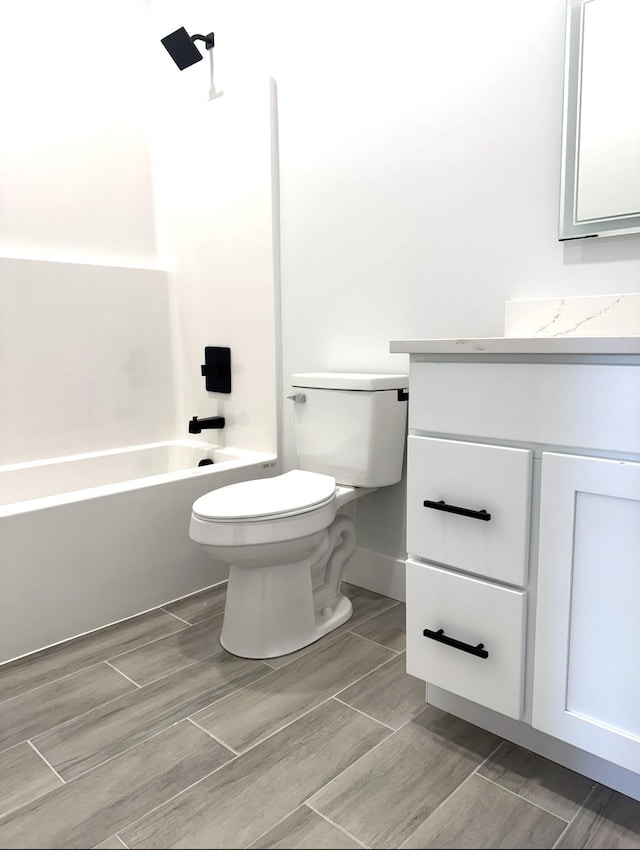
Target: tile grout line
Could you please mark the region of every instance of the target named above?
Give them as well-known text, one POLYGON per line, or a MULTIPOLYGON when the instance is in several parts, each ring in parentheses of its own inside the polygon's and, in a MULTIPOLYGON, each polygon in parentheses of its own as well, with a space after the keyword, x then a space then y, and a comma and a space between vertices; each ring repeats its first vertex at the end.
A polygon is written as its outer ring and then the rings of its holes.
POLYGON ((121 843, 124 850, 128 850, 128 846, 122 839, 118 833, 116 833, 118 832, 114 833, 114 837, 121 843))
POLYGON ((576 819, 584 808, 585 808, 589 800, 601 786, 597 782, 586 796, 582 804, 575 813, 571 820, 567 824, 553 845, 553 848, 557 848, 559 844, 571 827, 576 819))
POLYGON ((13 700, 15 700, 55 683, 60 682, 73 676, 104 664, 105 660, 101 659, 81 668, 65 674, 60 677, 28 689, 6 699, 0 699, 0 707, 7 705, 13 700))
MULTIPOLYGON (((136 686, 136 690, 130 690, 124 693, 106 700, 98 706, 95 706, 51 727, 38 732, 34 737, 35 740, 56 730, 58 730, 80 719, 100 707, 103 707, 122 698, 141 690, 140 686, 136 686)), ((25 738, 20 741, 17 741, 7 747, 0 749, 0 753, 12 748, 12 747, 22 743, 30 742, 30 739, 25 738)), ((91 666, 92 667, 97 667, 105 664, 110 667, 112 666, 105 661, 101 661, 91 666)), ((74 671, 76 672, 62 678, 68 678, 71 676, 84 671, 74 671)), ((23 695, 21 694, 10 699, 16 699, 23 695)), ((120 671, 111 668, 121 676, 120 671)), ((84 668, 88 670, 92 668, 84 668)), ((4 701, 9 702, 10 700, 4 701)))
MULTIPOLYGON (((189 626, 196 625, 188 621, 161 606, 159 610, 160 610, 172 617, 185 624, 189 626)), ((214 616, 216 615, 211 615, 214 616)))
POLYGON ((368 850, 369 846, 363 842, 343 827, 342 827, 320 812, 315 809, 311 804, 305 801, 302 805, 306 807, 327 822, 347 836, 360 846, 368 850))
MULTIPOLYGON (((303 802, 319 815, 322 813, 313 807, 309 801, 323 790, 339 779, 345 772, 351 769, 363 759, 369 756, 373 751, 392 738, 400 730, 390 730, 391 734, 386 736, 357 759, 349 765, 342 771, 314 792, 311 796, 303 802)), ((350 706, 343 704, 351 710, 358 712, 350 706)), ((330 698, 335 700, 335 696, 330 698)), ((379 721, 374 722, 379 723, 379 721)))
POLYGON ((229 745, 224 743, 217 737, 212 733, 205 729, 201 726, 191 717, 187 717, 185 721, 190 723, 199 730, 215 741, 226 749, 230 751, 237 758, 240 754, 229 745))
POLYGON ((403 844, 411 838, 419 828, 427 822, 430 818, 434 816, 439 809, 473 777, 478 774, 476 772, 494 756, 500 748, 504 742, 502 739, 499 744, 494 748, 476 768, 467 775, 464 780, 445 797, 409 835, 404 839, 403 844))
POLYGON ((396 650, 384 644, 374 640, 373 639, 360 634, 355 631, 351 630, 347 630, 347 633, 351 634, 364 640, 366 640, 373 644, 373 645, 387 649, 395 654, 396 656, 402 654, 403 650, 396 650))
POLYGON ((288 812, 281 818, 275 824, 268 828, 250 843, 247 847, 249 848, 258 841, 259 841, 266 835, 271 831, 276 828, 300 808, 306 804, 302 803, 296 805, 292 810, 288 812))
POLYGON ((62 780, 67 784, 74 782, 84 777, 91 772, 128 753, 137 747, 150 741, 154 738, 164 733, 169 729, 181 723, 187 722, 189 718, 181 718, 144 738, 132 744, 121 751, 94 765, 66 780, 62 780))
POLYGON ((139 689, 143 686, 136 682, 124 673, 118 669, 111 663, 107 660, 104 660, 104 664, 108 665, 110 668, 133 684, 137 688, 135 689, 139 689))
MULTIPOLYGON (((162 733, 172 726, 176 725, 178 723, 190 720, 190 716, 185 716, 178 719, 168 723, 167 725, 157 731, 129 746, 124 749, 120 752, 113 755, 103 761, 96 764, 88 768, 75 776, 72 777, 68 780, 64 780, 67 782, 78 778, 84 775, 94 769, 106 763, 128 751, 132 749, 136 746, 149 740, 157 735, 162 733)), ((83 713, 51 728, 39 733, 36 738, 40 737, 43 735, 68 725, 74 722, 92 711, 94 711, 96 707, 95 707, 83 713)), ((132 690, 125 693, 117 697, 102 704, 102 705, 106 705, 110 702, 113 702, 117 700, 143 690, 147 685, 142 686, 137 686, 136 690, 132 690)), ((232 696, 240 690, 242 690, 246 687, 249 687, 249 685, 245 685, 237 691, 232 691, 228 696, 232 696)), ((269 671, 259 678, 267 676, 274 671, 269 671)), ((233 752, 232 748, 231 748, 225 744, 222 744, 225 748, 230 750, 233 752)), ((221 700, 217 700, 207 706, 203 706, 206 708, 221 700)), ((153 682, 148 684, 154 684, 162 679, 158 679, 153 682)), ((186 666, 192 666, 200 662, 197 661, 192 664, 186 666)), ((23 741, 15 743, 25 743, 23 741)), ((203 709, 198 709, 198 711, 205 710, 203 709)), ((101 664, 108 662, 99 662, 101 664)), ((255 679, 254 682, 259 680, 255 679)), ((174 672, 180 672, 179 670, 174 672)), ((202 731, 205 732, 204 728, 202 731)), ((10 745, 15 746, 16 744, 10 745)), ((226 697, 223 697, 224 700, 226 697)))
MULTIPOLYGON (((303 713, 288 721, 264 737, 256 741, 245 749, 238 751, 237 755, 243 755, 281 731, 308 714, 334 697, 336 694, 331 694, 310 708, 306 709, 303 713)), ((271 669, 264 675, 233 692, 228 694, 220 700, 218 700, 198 710, 195 714, 205 710, 210 707, 240 693, 243 690, 252 686, 255 682, 265 680, 273 673, 275 673, 284 668, 271 669)), ((343 687, 336 693, 340 693, 344 690, 360 681, 367 676, 394 659, 389 657, 369 671, 343 687)), ((235 752, 234 748, 227 744, 221 739, 216 739, 225 747, 235 752)), ((378 721, 373 721, 386 728, 391 728, 378 721)), ((351 706, 347 706, 352 710, 357 711, 351 706)), ((190 720, 193 714, 186 717, 190 720)))
POLYGON ((236 759, 230 759, 216 768, 185 787, 157 805, 137 817, 125 826, 118 829, 117 837, 122 841, 125 846, 128 846, 120 836, 120 833, 124 832, 134 826, 140 821, 146 818, 152 814, 202 782, 220 770, 226 765, 236 759))
MULTIPOLYGON (((133 744, 127 747, 120 752, 115 754, 104 761, 97 764, 78 774, 70 779, 76 779, 79 777, 84 775, 94 769, 101 766, 123 754, 131 750, 135 747, 145 742, 150 740, 160 734, 164 732, 168 729, 182 722, 190 722, 199 729, 207 734, 205 730, 196 723, 191 720, 191 716, 187 715, 169 723, 161 729, 133 744)), ((226 744, 216 738, 212 735, 209 736, 215 740, 231 752, 235 754, 235 750, 226 744)), ((253 684, 253 681, 248 685, 244 685, 241 689, 240 687, 237 691, 233 691, 221 699, 225 699, 229 696, 231 696, 246 688, 251 684, 253 684)), ((202 709, 198 709, 197 713, 222 700, 216 700, 208 705, 203 707, 202 709)), ((121 695, 126 697, 130 694, 134 694, 137 691, 131 691, 127 694, 121 695)), ((264 678, 270 674, 266 672, 260 679, 264 678)), ((158 679, 153 682, 148 684, 154 684, 163 679, 158 679)), ((147 685, 138 688, 138 690, 143 690, 147 685)), ((193 666, 199 662, 197 661, 192 664, 186 666, 193 666)), ((67 723, 74 722, 75 718, 71 721, 67 721, 67 723)), ((259 681, 257 678, 254 682, 259 681)), ((66 724, 61 724, 62 726, 67 725, 66 724)), ((179 670, 174 672, 180 672, 179 670)), ((120 699, 121 697, 115 698, 120 699)))
POLYGON ((36 747, 29 738, 26 742, 33 750, 61 781, 64 784, 66 784, 66 780, 61 776, 53 766, 46 758, 36 747))
POLYGON ((372 716, 345 701, 334 695, 332 699, 352 709, 361 714, 369 719, 386 727, 392 732, 396 731, 395 729, 382 721, 378 720, 372 716))
MULTIPOLYGON (((196 624, 190 624, 183 620, 176 618, 188 627, 182 629, 178 629, 175 631, 154 639, 148 643, 118 652, 110 655, 104 660, 112 664, 119 659, 152 646, 154 644, 183 634, 191 629, 201 625, 205 623, 209 623, 213 620, 220 616, 220 614, 216 614, 211 617, 201 621, 196 624)), ((164 678, 161 676, 157 678, 164 678)))
MULTIPOLYGON (((156 642, 172 635, 178 634, 183 629, 177 629, 176 631, 154 638, 129 650, 117 651, 115 655, 110 653, 106 658, 102 657, 98 660, 94 660, 67 673, 45 682, 26 689, 7 699, 0 699, 0 705, 18 697, 60 681, 68 677, 95 667, 109 659, 117 657, 151 645, 156 642)), ((158 607, 148 612, 144 612, 125 619, 115 624, 116 626, 130 621, 149 613, 162 610, 164 613, 171 614, 158 607)), ((80 635, 62 642, 51 647, 52 650, 67 644, 72 644, 86 635, 80 635)), ((48 650, 38 650, 35 652, 16 660, 16 665, 24 659, 28 659, 40 652, 45 652, 48 650)), ((86 634, 93 634, 102 630, 99 629, 86 634)), ((193 625, 177 618, 175 618, 188 625, 193 625)), ((112 626, 105 626, 105 630, 112 626)), ((0 675, 2 672, 2 665, 0 668, 0 675)))
MULTIPOLYGON (((331 694, 320 702, 304 711, 303 713, 285 723, 264 737, 258 740, 244 750, 242 750, 237 754, 242 755, 248 752, 271 737, 307 715, 327 702, 335 697, 335 694, 331 694)), ((348 685, 342 688, 336 693, 340 693, 344 690, 360 681, 367 676, 380 668, 393 659, 387 659, 369 671, 356 679, 348 685)), ((363 714, 352 707, 341 701, 340 702, 345 705, 350 709, 358 713, 363 714)), ((387 729, 391 729, 379 721, 373 721, 387 729)), ((225 699, 239 692, 238 690, 233 694, 229 694, 225 699)), ((266 674, 266 676, 260 678, 265 678, 271 674, 266 674)), ((244 687, 250 687, 251 683, 244 687)), ((224 744, 222 745, 226 746, 228 745, 224 744)), ((393 732, 394 730, 389 730, 393 732)))
POLYGON ((517 793, 495 781, 481 774, 475 772, 479 778, 484 780, 518 798, 530 804, 561 821, 565 824, 568 825, 570 821, 555 813, 535 802, 517 793))

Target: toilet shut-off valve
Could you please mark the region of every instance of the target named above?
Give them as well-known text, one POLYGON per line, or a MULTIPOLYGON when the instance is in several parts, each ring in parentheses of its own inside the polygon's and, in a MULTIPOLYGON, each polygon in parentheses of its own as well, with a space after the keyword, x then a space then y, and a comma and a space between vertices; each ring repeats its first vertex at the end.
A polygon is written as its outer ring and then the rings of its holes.
POLYGON ((287 399, 289 399, 295 402, 297 402, 302 403, 306 401, 306 395, 303 393, 297 393, 287 396, 287 399))

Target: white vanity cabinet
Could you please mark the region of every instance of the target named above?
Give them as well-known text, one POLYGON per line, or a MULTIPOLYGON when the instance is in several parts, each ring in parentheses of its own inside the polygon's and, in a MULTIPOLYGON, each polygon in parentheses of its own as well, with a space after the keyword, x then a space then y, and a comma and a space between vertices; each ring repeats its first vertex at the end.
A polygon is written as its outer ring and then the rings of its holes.
MULTIPOLYGON (((410 353, 409 426, 407 461, 407 672, 427 682, 427 700, 495 732, 615 786, 615 778, 593 767, 593 756, 640 775, 640 460, 640 338, 553 338, 477 340, 408 340, 391 342, 391 351, 410 353)), ((621 780, 617 787, 639 797, 640 783, 632 787, 621 780)))

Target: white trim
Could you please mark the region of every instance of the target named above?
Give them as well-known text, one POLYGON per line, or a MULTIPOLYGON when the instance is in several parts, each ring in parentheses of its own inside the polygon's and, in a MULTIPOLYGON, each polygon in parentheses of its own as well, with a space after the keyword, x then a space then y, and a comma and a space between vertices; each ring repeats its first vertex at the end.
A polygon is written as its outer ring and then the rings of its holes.
POLYGON ((344 579, 348 582, 402 602, 406 599, 405 569, 405 560, 396 558, 366 549, 358 547, 347 564, 344 579))

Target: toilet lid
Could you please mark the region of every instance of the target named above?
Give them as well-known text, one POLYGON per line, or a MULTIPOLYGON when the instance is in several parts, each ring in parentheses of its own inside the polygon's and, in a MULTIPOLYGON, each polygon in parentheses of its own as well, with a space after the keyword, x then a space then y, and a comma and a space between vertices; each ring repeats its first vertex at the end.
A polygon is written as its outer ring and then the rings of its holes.
POLYGON ((336 483, 334 478, 327 475, 299 470, 294 470, 272 478, 260 479, 229 485, 206 494, 195 501, 193 505, 193 515, 206 520, 232 522, 257 520, 269 517, 282 517, 310 511, 331 501, 335 497, 336 483))

